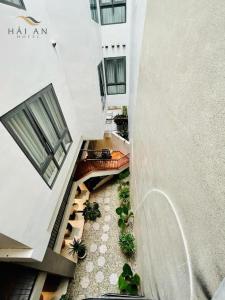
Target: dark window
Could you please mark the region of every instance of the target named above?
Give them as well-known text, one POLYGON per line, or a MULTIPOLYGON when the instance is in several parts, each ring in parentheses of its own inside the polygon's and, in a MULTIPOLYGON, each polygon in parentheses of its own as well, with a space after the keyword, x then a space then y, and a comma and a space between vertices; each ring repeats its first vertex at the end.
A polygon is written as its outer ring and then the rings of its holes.
POLYGON ((125 23, 126 21, 126 0, 99 0, 100 8, 101 19, 101 23, 102 25, 113 24, 125 23))
POLYGON ((126 58, 124 57, 115 57, 113 58, 105 58, 105 71, 106 77, 107 93, 108 95, 119 94, 125 94, 126 92, 126 58))
POLYGON ((23 0, 0 0, 1 3, 6 4, 17 7, 18 8, 25 9, 25 4, 24 6, 23 0))
POLYGON ((32 163, 36 169, 48 185, 52 187, 67 154, 72 141, 71 137, 69 132, 53 87, 51 84, 3 116, 1 117, 1 121, 9 132, 32 163))
POLYGON ((91 16, 94 21, 98 23, 98 15, 97 4, 97 0, 90 0, 90 4, 91 16))
POLYGON ((105 87, 104 73, 103 70, 103 66, 102 61, 98 66, 98 72, 99 80, 100 92, 102 104, 103 111, 105 107, 106 96, 105 87))

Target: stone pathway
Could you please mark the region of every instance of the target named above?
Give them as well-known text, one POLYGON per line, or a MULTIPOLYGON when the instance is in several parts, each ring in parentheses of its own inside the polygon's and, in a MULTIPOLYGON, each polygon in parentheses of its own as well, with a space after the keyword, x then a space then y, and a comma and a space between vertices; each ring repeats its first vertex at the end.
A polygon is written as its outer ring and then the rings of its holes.
MULTIPOLYGON (((97 191, 91 194, 90 201, 95 201, 99 203, 100 209, 102 216, 95 222, 86 222, 84 229, 83 240, 87 247, 87 256, 85 260, 79 262, 75 270, 74 278, 69 285, 68 293, 70 299, 79 300, 89 297, 94 297, 99 296, 105 293, 119 293, 117 282, 118 278, 122 271, 122 267, 127 260, 122 253, 118 244, 119 236, 119 228, 117 224, 118 218, 114 210, 119 206, 118 193, 118 184, 110 183, 97 191)), ((129 264, 133 265, 131 260, 129 264)))

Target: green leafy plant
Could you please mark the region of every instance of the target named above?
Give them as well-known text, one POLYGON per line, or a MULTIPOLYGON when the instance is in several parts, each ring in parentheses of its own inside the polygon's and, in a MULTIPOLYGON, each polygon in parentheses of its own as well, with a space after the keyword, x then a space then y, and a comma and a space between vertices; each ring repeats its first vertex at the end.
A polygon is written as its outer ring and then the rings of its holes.
POLYGON ((130 193, 129 186, 125 185, 126 186, 122 186, 119 192, 119 198, 121 202, 121 205, 130 206, 130 199, 129 201, 130 193))
POLYGON ((116 209, 117 216, 118 214, 119 216, 118 225, 121 229, 122 233, 128 225, 128 222, 131 216, 132 217, 134 215, 132 211, 130 211, 128 206, 121 206, 116 209))
POLYGON ((72 243, 70 243, 69 252, 69 254, 73 256, 77 253, 78 257, 80 258, 84 258, 86 255, 86 247, 84 243, 83 244, 81 240, 76 240, 75 237, 72 243))
POLYGON ((118 191, 120 192, 124 187, 129 187, 129 181, 119 181, 118 191))
POLYGON ((62 295, 60 299, 61 300, 69 300, 69 296, 65 294, 66 295, 62 295))
POLYGON ((137 295, 138 293, 139 288, 140 284, 140 276, 136 273, 137 274, 133 274, 133 272, 131 268, 128 264, 124 264, 123 269, 123 271, 120 276, 118 280, 118 285, 121 293, 124 294, 133 295, 137 295))
POLYGON ((118 179, 120 180, 124 180, 126 178, 130 175, 130 173, 129 169, 127 169, 125 170, 118 175, 118 179))
POLYGON ((86 206, 83 211, 83 215, 85 220, 89 220, 94 221, 99 217, 101 217, 101 213, 99 209, 99 204, 95 202, 91 203, 88 201, 87 200, 85 204, 86 206))
POLYGON ((131 256, 135 253, 135 239, 133 234, 129 233, 121 233, 119 240, 119 243, 122 251, 125 255, 130 257, 131 256))

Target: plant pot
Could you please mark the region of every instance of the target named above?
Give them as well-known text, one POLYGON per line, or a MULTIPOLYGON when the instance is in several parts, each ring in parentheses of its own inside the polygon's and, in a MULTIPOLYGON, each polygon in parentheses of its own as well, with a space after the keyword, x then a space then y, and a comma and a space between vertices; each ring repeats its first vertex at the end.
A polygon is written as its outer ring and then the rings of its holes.
POLYGON ((85 253, 79 253, 81 254, 77 253, 78 257, 78 259, 82 260, 86 258, 87 254, 87 251, 83 252, 85 253))
POLYGON ((65 241, 64 239, 62 245, 61 249, 63 249, 65 246, 65 241))
POLYGON ((64 238, 69 238, 71 233, 67 228, 64 235, 64 238))

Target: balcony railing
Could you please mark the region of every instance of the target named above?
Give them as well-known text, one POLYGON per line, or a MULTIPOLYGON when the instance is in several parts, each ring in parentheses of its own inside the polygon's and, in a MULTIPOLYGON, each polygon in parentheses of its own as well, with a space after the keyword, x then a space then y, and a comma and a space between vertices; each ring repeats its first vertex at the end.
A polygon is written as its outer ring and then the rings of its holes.
POLYGON ((75 177, 76 181, 83 177, 89 173, 94 171, 117 170, 129 164, 129 154, 125 155, 119 151, 114 151, 110 152, 107 148, 102 150, 84 150, 85 152, 83 156, 83 158, 79 163, 75 177))

